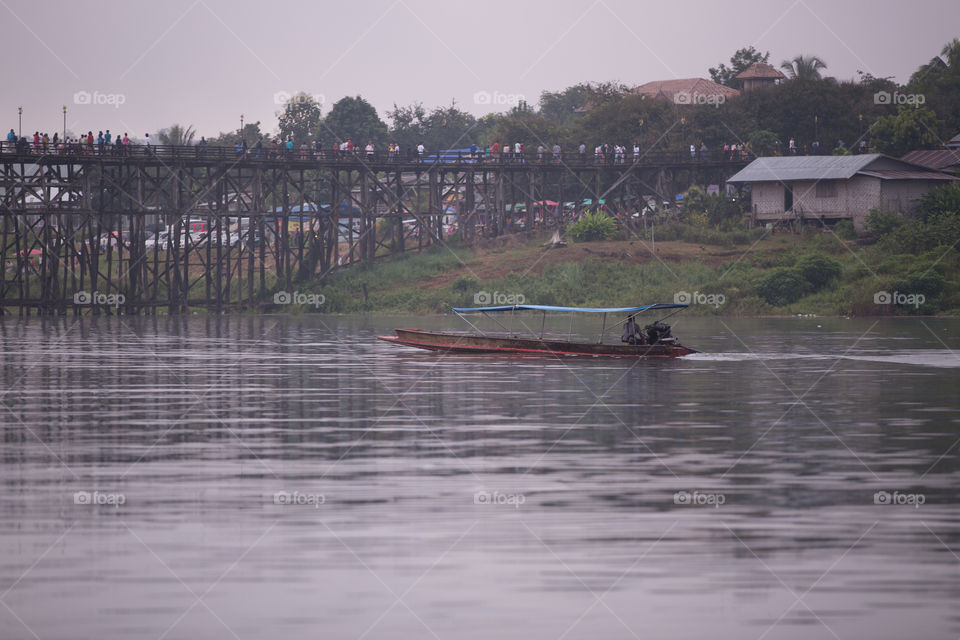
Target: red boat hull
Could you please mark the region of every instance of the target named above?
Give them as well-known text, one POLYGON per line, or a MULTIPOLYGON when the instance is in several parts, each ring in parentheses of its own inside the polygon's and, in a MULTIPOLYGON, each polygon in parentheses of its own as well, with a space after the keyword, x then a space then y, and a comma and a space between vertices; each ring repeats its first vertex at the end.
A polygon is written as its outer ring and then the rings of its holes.
POLYGON ((687 355, 697 351, 676 343, 651 345, 602 344, 543 339, 496 336, 486 336, 448 332, 423 331, 416 329, 395 329, 397 336, 377 336, 381 341, 428 350, 452 353, 473 354, 535 355, 646 358, 669 358, 687 355))

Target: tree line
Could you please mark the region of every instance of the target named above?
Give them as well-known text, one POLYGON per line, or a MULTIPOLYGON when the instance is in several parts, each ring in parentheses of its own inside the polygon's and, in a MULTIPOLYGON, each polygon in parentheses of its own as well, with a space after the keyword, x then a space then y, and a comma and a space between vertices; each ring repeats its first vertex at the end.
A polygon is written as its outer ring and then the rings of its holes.
MULTIPOLYGON (((869 150, 897 156, 914 149, 937 148, 960 131, 960 40, 954 39, 943 47, 939 55, 919 67, 904 86, 890 79, 860 72, 854 81, 823 76, 828 64, 817 56, 797 56, 780 64, 787 78, 778 85, 738 95, 714 105, 684 105, 634 93, 630 87, 619 82, 580 83, 558 91, 543 91, 536 109, 521 101, 507 111, 477 117, 452 104, 427 110, 422 103, 394 107, 385 113, 389 125, 363 96, 347 96, 334 103, 325 115, 322 106, 309 93, 294 94, 278 111, 276 129, 265 132, 261 122, 247 123, 241 131, 224 132, 205 141, 211 145, 233 145, 243 138, 250 146, 262 139, 265 144, 292 139, 296 148, 321 142, 325 148, 349 139, 361 147, 371 141, 379 149, 395 142, 402 149, 424 144, 428 151, 522 141, 529 146, 560 144, 564 151, 572 151, 582 143, 639 144, 644 151, 686 149, 692 144, 716 148, 739 142, 749 143, 758 154, 773 153, 794 138, 801 149, 817 140, 822 152, 839 148, 840 153, 859 147, 861 139, 869 150)), ((770 55, 748 47, 737 50, 729 61, 707 70, 713 81, 736 88, 736 76, 755 62, 768 62, 770 55)), ((194 128, 175 124, 157 134, 160 144, 196 144, 194 128)))

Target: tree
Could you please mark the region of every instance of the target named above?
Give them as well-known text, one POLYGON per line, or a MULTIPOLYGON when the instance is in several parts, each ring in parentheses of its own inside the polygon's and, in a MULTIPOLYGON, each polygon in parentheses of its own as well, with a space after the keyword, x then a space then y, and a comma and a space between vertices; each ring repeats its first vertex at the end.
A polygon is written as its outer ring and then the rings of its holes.
POLYGON ((767 155, 771 153, 775 147, 777 142, 777 136, 774 132, 767 130, 758 130, 749 135, 748 143, 757 156, 767 155))
POLYGON ((708 70, 713 81, 720 84, 730 87, 737 88, 739 83, 736 79, 736 76, 743 72, 753 64, 757 62, 767 63, 770 55, 769 51, 762 54, 752 46, 739 49, 731 56, 730 61, 731 66, 728 68, 725 64, 721 63, 715 68, 711 68, 708 70))
POLYGON ((335 140, 345 140, 350 139, 362 147, 368 142, 373 142, 376 146, 381 146, 386 142, 388 134, 388 127, 379 117, 376 110, 370 103, 360 96, 351 97, 347 96, 336 102, 323 120, 322 133, 324 137, 328 136, 335 140))
POLYGON ((546 118, 558 124, 566 124, 572 122, 583 113, 585 107, 592 109, 619 100, 629 91, 625 85, 615 82, 605 82, 603 83, 581 83, 569 87, 559 92, 543 91, 540 96, 539 107, 540 114, 546 118))
POLYGON ((911 150, 930 148, 938 144, 936 114, 927 106, 917 107, 906 105, 899 105, 896 114, 882 117, 877 120, 871 129, 874 149, 879 152, 899 157, 911 150))
POLYGON ((301 92, 290 97, 284 105, 282 110, 278 114, 278 132, 281 140, 293 139, 295 146, 313 141, 321 133, 320 128, 322 117, 322 110, 318 102, 309 94, 301 92))
POLYGON ((405 107, 398 107, 395 103, 392 111, 387 111, 387 116, 391 121, 390 136, 391 140, 405 148, 415 146, 425 138, 427 126, 427 114, 421 102, 417 102, 405 107))
MULTIPOLYGON (((270 140, 270 135, 262 133, 260 120, 252 123, 248 123, 243 126, 242 137, 251 146, 263 137, 265 142, 270 140)), ((207 143, 211 146, 231 146, 240 141, 241 136, 236 129, 235 131, 221 132, 215 137, 207 139, 207 143)))
POLYGON ((158 131, 157 138, 159 144, 169 146, 188 146, 192 144, 195 136, 195 129, 191 126, 185 127, 179 124, 174 124, 169 127, 158 131))
POLYGON ((781 67, 790 79, 813 79, 817 80, 822 79, 821 70, 827 69, 827 65, 823 60, 816 56, 807 56, 799 55, 790 60, 786 60, 781 63, 781 67))

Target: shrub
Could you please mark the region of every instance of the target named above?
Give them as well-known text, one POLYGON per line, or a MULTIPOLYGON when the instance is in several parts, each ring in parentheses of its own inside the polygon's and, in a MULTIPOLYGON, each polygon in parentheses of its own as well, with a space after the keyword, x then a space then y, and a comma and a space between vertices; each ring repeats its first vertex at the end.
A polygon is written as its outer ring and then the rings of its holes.
POLYGON ((609 240, 613 238, 617 232, 617 227, 615 221, 610 217, 603 213, 598 211, 588 212, 573 224, 569 232, 570 236, 577 242, 583 242, 609 240))
POLYGON ((951 183, 938 188, 922 196, 918 205, 917 214, 921 221, 930 223, 931 219, 945 214, 952 217, 960 217, 960 186, 956 183, 951 183))
POLYGON ((837 277, 841 274, 842 270, 841 264, 837 261, 820 253, 810 253, 801 257, 797 262, 796 267, 799 271, 801 276, 808 282, 813 291, 817 291, 824 287, 831 280, 837 277))
POLYGON ((834 225, 833 230, 836 235, 842 239, 847 240, 853 240, 856 236, 855 229, 852 221, 848 220, 840 220, 834 225))
POLYGON ((902 226, 906 221, 901 215, 895 212, 874 208, 870 213, 866 219, 866 228, 872 234, 878 236, 884 236, 902 226))
POLYGON ((771 305, 780 306, 792 303, 800 299, 808 291, 808 284, 797 268, 777 267, 761 279, 757 285, 757 294, 771 305))

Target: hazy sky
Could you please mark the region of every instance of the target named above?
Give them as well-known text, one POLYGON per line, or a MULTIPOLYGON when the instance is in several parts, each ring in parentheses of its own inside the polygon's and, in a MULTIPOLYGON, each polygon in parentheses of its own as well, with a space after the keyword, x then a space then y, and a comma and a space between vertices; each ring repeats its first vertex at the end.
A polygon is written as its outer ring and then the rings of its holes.
POLYGON ((0 79, 0 126, 17 128, 17 106, 23 106, 23 134, 39 129, 52 133, 62 128, 62 105, 67 104, 67 130, 107 129, 139 136, 176 123, 190 124, 207 137, 239 126, 241 112, 247 122, 261 120, 264 131, 276 131, 277 94, 304 91, 324 97, 325 110, 342 95, 364 95, 385 119, 388 109, 421 100, 428 108, 452 102, 475 114, 504 110, 520 95, 533 105, 542 90, 557 90, 582 81, 616 80, 633 85, 656 79, 708 76, 708 68, 727 61, 736 49, 750 44, 770 53, 775 65, 798 54, 817 54, 828 63, 828 75, 850 80, 859 69, 902 82, 960 32, 960 0, 869 1, 849 0, 680 1, 596 0, 487 0, 476 2, 417 0, 262 2, 229 0, 91 1, 0 0, 0 23, 3 27, 0 79))

